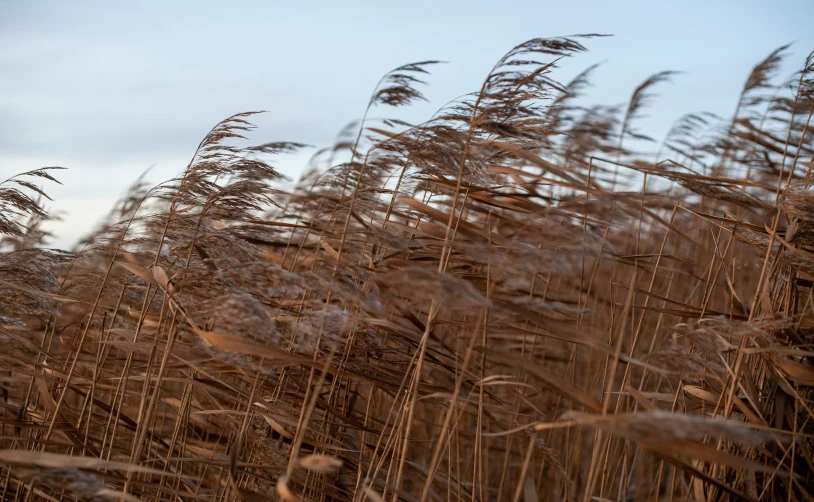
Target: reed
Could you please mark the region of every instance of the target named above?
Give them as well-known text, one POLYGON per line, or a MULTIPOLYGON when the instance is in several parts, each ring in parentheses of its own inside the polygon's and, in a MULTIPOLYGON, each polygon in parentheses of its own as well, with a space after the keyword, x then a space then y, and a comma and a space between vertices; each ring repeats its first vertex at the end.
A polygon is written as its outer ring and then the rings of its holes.
MULTIPOLYGON (((558 60, 583 53, 596 35, 525 41, 499 60, 476 92, 451 102, 422 124, 366 118, 332 147, 317 152, 295 188, 283 190, 273 156, 301 147, 290 142, 244 147, 253 113, 236 114, 212 128, 179 176, 153 187, 140 178, 100 227, 72 252, 48 249, 42 182, 55 182, 50 168, 28 172, 0 183, 0 491, 3 500, 164 500, 465 501, 814 500, 814 196, 811 191, 814 148, 814 54, 788 85, 776 77, 788 49, 780 48, 754 67, 731 119, 696 112, 680 118, 665 139, 655 140, 638 126, 640 115, 672 72, 659 72, 636 88, 626 108, 579 105, 593 67, 565 85, 555 79, 558 60)), ((380 80, 367 107, 393 109, 422 99, 423 82, 434 60, 401 66, 380 80)))

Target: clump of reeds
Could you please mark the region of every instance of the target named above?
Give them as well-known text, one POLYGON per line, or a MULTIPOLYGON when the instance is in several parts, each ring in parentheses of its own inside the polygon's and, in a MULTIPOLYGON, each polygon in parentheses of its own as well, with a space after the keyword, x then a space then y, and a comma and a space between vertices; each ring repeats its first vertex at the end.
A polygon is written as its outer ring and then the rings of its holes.
MULTIPOLYGON (((410 125, 398 120, 364 120, 344 133, 335 147, 317 153, 295 189, 283 192, 270 158, 300 146, 288 142, 241 148, 252 113, 236 114, 211 129, 179 177, 151 188, 141 179, 114 209, 107 224, 71 252, 48 250, 39 180, 54 181, 48 170, 33 171, 0 184, 0 342, 0 497, 4 500, 370 500, 617 500, 812 500, 814 472, 814 199, 811 194, 814 147, 814 59, 810 56, 790 87, 774 83, 787 48, 776 50, 749 75, 731 120, 704 113, 686 114, 660 142, 640 130, 637 119, 671 72, 656 73, 635 90, 627 107, 580 106, 592 67, 565 85, 555 79, 558 60, 583 52, 591 36, 528 40, 499 60, 476 92, 450 103, 424 124, 410 125)), ((420 88, 433 60, 398 67, 376 86, 368 108, 402 106, 423 98, 420 88)))

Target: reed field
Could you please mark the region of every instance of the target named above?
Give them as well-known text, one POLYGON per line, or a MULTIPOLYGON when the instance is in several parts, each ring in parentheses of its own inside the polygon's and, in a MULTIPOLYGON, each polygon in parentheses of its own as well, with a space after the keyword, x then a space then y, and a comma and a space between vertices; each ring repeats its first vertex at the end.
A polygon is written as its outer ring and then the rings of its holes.
POLYGON ((7 178, 0 187, 0 499, 4 500, 323 501, 781 501, 814 500, 814 123, 814 56, 793 59, 783 46, 753 67, 729 118, 694 110, 676 119, 666 138, 651 137, 641 119, 675 73, 658 72, 633 90, 625 106, 583 106, 594 66, 567 83, 557 79, 561 58, 585 59, 586 46, 603 43, 596 35, 528 40, 510 50, 469 94, 450 102, 418 125, 382 118, 425 98, 421 92, 436 61, 406 64, 385 75, 376 86, 363 119, 344 130, 335 145, 315 153, 296 185, 281 184, 274 157, 301 148, 292 142, 245 146, 254 113, 239 113, 216 125, 190 154, 190 164, 175 178, 154 186, 139 178, 97 229, 70 251, 49 249, 48 189, 61 177, 58 168, 43 168, 7 178), (779 70, 792 63, 800 68, 790 76, 779 70))

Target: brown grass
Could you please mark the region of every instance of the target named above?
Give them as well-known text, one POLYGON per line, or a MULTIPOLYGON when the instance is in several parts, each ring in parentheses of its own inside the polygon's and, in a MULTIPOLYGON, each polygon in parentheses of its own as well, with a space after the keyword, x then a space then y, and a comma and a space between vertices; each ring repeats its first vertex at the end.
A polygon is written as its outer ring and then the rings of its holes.
MULTIPOLYGON (((270 158, 300 145, 283 143, 239 148, 252 114, 237 114, 214 127, 179 177, 152 188, 140 179, 111 214, 108 223, 72 253, 47 249, 39 179, 53 180, 48 170, 33 171, 0 184, 0 295, 0 384, 0 492, 4 501, 103 499, 194 501, 199 500, 509 501, 526 500, 814 500, 814 198, 810 189, 814 136, 809 129, 814 103, 814 56, 788 87, 774 84, 785 47, 768 56, 749 76, 731 121, 700 112, 682 117, 663 141, 655 142, 636 125, 655 88, 674 73, 657 73, 636 89, 626 109, 579 106, 591 69, 564 86, 553 79, 557 60, 583 52, 590 36, 526 41, 498 61, 478 92, 447 105, 427 122, 413 127, 396 120, 367 120, 334 147, 318 153, 294 190, 282 191, 270 158)), ((381 80, 368 107, 402 106, 423 98, 419 89, 432 61, 402 66, 381 80)))

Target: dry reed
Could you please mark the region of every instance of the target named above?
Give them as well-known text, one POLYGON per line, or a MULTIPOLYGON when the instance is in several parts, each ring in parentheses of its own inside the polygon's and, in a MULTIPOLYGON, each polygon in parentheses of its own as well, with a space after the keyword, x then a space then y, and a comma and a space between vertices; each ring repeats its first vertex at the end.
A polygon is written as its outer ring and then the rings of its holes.
MULTIPOLYGON (((701 112, 682 117, 659 144, 635 126, 655 87, 675 74, 659 72, 636 89, 627 108, 579 106, 593 67, 563 86, 552 77, 559 59, 583 52, 592 35, 529 41, 514 48, 494 66, 479 91, 450 103, 424 124, 410 125, 398 120, 364 120, 348 129, 334 147, 317 153, 294 190, 282 191, 271 158, 300 146, 284 142, 240 148, 253 114, 236 114, 211 129, 180 176, 151 189, 141 178, 110 214, 108 222, 71 253, 48 249, 40 181, 54 181, 48 168, 32 171, 0 183, 0 361, 0 492, 3 500, 339 500, 368 501, 667 500, 814 500, 814 198, 812 191, 814 56, 795 77, 792 90, 774 83, 787 48, 776 50, 750 73, 731 121, 701 112)), ((402 106, 423 98, 420 88, 433 60, 400 67, 382 78, 368 107, 402 106)))

